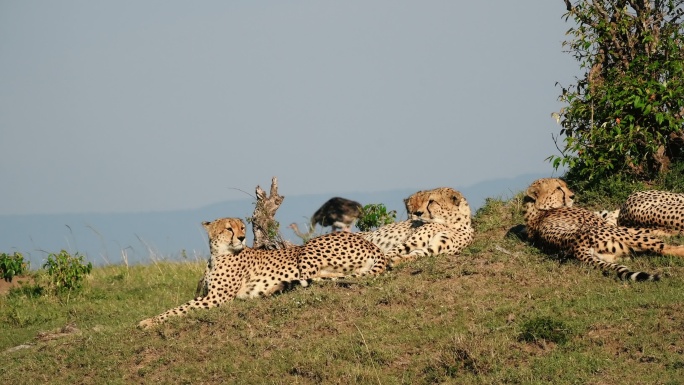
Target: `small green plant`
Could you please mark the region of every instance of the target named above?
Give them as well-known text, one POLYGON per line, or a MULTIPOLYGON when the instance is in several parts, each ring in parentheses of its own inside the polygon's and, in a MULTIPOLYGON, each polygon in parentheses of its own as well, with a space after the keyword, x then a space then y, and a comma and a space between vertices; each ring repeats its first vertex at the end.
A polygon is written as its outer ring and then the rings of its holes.
POLYGON ((555 320, 549 317, 537 317, 528 320, 523 323, 521 333, 518 339, 525 342, 536 342, 543 340, 561 345, 567 342, 570 334, 569 330, 563 322, 555 320))
POLYGON ((355 226, 361 231, 368 231, 389 224, 394 223, 396 219, 396 211, 394 210, 388 212, 386 206, 383 204, 367 204, 362 208, 362 212, 355 226))
POLYGON ((0 274, 4 280, 8 282, 12 282, 13 277, 25 273, 27 270, 28 266, 27 262, 25 262, 21 253, 15 252, 11 255, 4 253, 0 254, 0 274))
POLYGON ((92 263, 84 264, 83 256, 76 253, 72 256, 67 251, 63 250, 57 254, 50 254, 42 268, 47 270, 48 274, 51 278, 51 283, 57 291, 76 289, 80 289, 86 275, 90 273, 92 269, 92 263))

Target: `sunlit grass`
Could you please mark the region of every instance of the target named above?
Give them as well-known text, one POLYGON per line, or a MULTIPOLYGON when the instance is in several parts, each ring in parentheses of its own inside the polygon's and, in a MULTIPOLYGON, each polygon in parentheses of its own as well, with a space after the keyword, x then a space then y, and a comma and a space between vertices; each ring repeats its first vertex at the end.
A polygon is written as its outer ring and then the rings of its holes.
POLYGON ((216 383, 281 384, 355 383, 384 384, 460 383, 464 384, 537 383, 680 383, 684 372, 684 339, 681 317, 684 311, 684 262, 676 258, 643 256, 627 262, 632 268, 661 273, 663 281, 638 283, 623 282, 580 263, 547 256, 508 232, 521 219, 516 199, 509 201, 491 200, 475 217, 476 241, 460 255, 425 258, 398 267, 377 278, 321 282, 269 298, 231 303, 208 311, 198 311, 148 331, 137 329, 137 322, 191 299, 204 267, 203 261, 180 263, 161 262, 132 266, 108 266, 94 269, 82 291, 66 296, 31 295, 31 291, 16 291, 0 298, 0 376, 6 383, 122 383, 216 383), (61 328, 73 324, 79 331, 59 336, 61 328))

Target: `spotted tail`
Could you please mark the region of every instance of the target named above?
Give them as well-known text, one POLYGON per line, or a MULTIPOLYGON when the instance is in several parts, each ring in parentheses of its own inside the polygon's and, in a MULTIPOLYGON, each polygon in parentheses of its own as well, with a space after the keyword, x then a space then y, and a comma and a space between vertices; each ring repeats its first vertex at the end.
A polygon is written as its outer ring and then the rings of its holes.
POLYGON ((583 262, 591 264, 605 272, 611 270, 615 271, 621 280, 642 281, 658 281, 660 277, 656 274, 651 274, 644 272, 636 272, 632 271, 626 266, 602 260, 602 259, 597 256, 593 248, 591 248, 577 255, 578 258, 583 262))

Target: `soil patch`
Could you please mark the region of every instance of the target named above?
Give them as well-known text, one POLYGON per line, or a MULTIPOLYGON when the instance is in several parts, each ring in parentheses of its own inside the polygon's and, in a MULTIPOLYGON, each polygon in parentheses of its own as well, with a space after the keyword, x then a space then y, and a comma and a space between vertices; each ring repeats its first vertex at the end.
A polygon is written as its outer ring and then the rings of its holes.
POLYGON ((29 276, 14 276, 11 282, 8 282, 3 279, 0 279, 0 295, 3 295, 9 292, 11 288, 19 287, 25 284, 29 284, 33 282, 33 278, 29 276))

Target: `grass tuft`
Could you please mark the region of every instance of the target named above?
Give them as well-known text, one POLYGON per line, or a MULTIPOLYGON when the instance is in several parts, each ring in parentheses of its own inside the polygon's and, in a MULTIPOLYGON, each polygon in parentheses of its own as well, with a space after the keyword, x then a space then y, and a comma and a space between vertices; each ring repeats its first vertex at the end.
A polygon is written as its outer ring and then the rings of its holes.
POLYGON ((562 345, 566 343, 570 337, 571 333, 567 326, 562 321, 547 317, 535 317, 524 322, 521 326, 521 331, 518 340, 526 342, 539 342, 544 341, 562 345))

